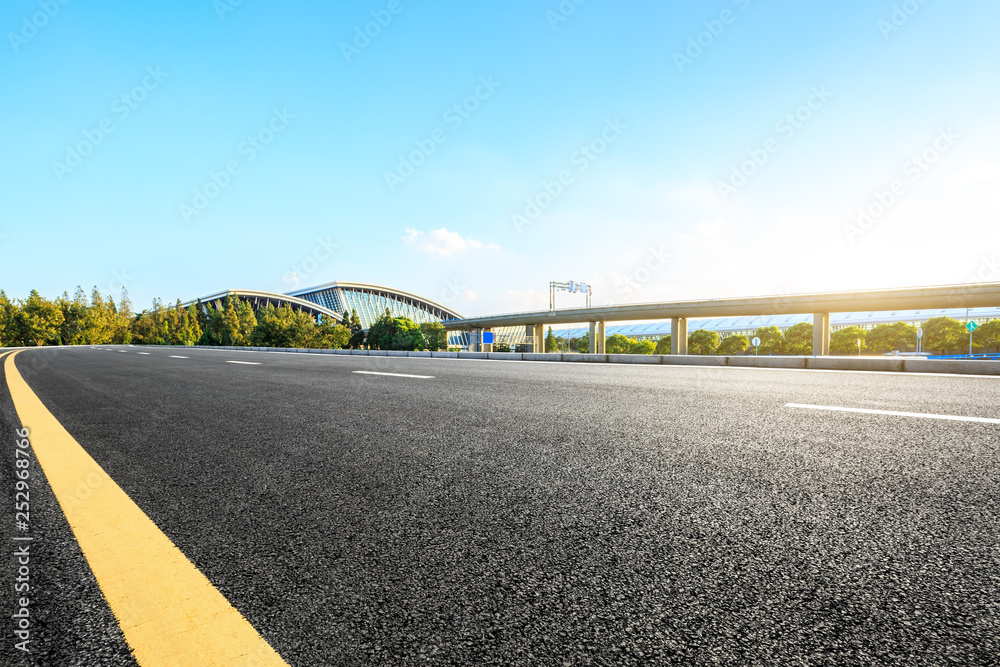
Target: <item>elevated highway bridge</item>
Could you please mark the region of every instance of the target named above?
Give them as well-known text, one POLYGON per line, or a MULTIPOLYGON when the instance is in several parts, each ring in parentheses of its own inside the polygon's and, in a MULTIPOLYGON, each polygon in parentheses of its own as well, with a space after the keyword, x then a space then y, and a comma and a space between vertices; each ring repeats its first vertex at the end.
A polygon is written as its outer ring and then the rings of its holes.
POLYGON ((548 310, 452 319, 442 321, 448 331, 469 331, 474 350, 492 351, 479 343, 483 332, 502 327, 525 327, 529 351, 543 351, 544 326, 550 325, 590 322, 590 353, 604 354, 605 323, 614 321, 671 320, 671 354, 687 355, 688 320, 700 318, 797 314, 813 314, 813 350, 815 355, 829 355, 830 335, 830 314, 855 311, 888 311, 906 309, 918 310, 992 307, 1000 307, 1000 283, 969 284, 873 290, 798 294, 632 304, 548 310))

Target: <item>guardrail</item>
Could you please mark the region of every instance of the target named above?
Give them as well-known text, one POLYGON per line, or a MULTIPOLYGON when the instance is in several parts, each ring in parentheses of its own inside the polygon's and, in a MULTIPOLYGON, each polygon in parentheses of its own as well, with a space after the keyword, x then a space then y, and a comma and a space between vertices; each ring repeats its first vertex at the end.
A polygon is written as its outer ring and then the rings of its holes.
POLYGON ((928 355, 927 359, 942 360, 979 360, 1000 361, 1000 354, 962 354, 960 355, 928 355))

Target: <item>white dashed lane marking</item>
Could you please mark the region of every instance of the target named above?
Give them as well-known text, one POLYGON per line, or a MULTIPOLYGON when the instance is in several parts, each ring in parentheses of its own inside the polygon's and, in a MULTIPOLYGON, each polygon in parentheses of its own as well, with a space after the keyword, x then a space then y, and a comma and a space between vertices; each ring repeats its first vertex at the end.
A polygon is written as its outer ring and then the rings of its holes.
POLYGON ((871 409, 840 407, 789 403, 784 407, 828 411, 846 412, 879 415, 898 416, 916 418, 983 423, 994 424, 1000 424, 1000 419, 926 413, 920 413, 871 409))

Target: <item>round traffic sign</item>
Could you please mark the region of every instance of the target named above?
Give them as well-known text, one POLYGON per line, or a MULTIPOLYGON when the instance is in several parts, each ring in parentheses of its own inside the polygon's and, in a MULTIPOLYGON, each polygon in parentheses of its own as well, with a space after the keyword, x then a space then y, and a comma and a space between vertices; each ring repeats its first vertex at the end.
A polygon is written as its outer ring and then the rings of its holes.
POLYGON ((759 337, 754 337, 751 342, 754 347, 758 347, 761 343, 761 341, 759 337))
POLYGON ((922 328, 918 328, 917 332, 917 336, 918 338, 922 338, 924 333, 922 328))

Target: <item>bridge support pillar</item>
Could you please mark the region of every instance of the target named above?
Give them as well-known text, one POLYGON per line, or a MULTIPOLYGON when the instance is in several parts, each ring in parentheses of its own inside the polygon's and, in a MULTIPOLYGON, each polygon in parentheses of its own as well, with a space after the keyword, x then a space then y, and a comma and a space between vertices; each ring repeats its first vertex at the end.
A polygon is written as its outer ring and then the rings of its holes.
POLYGON ((525 351, 531 353, 539 353, 543 352, 544 338, 544 325, 526 325, 525 329, 526 345, 525 351))
POLYGON ((813 355, 820 356, 828 356, 830 353, 830 317, 829 313, 815 313, 813 325, 813 355))
POLYGON ((588 352, 591 354, 596 354, 598 347, 598 323, 590 321, 588 334, 589 340, 589 348, 588 352))
POLYGON ((688 322, 687 318, 671 318, 671 355, 688 355, 688 322))
POLYGON ((591 322, 589 326, 589 352, 592 354, 606 354, 606 331, 605 322, 591 322))
MULTIPOLYGON (((481 346, 481 352, 493 352, 493 343, 483 343, 481 346)), ((481 333, 492 332, 492 328, 484 328, 481 333)))

